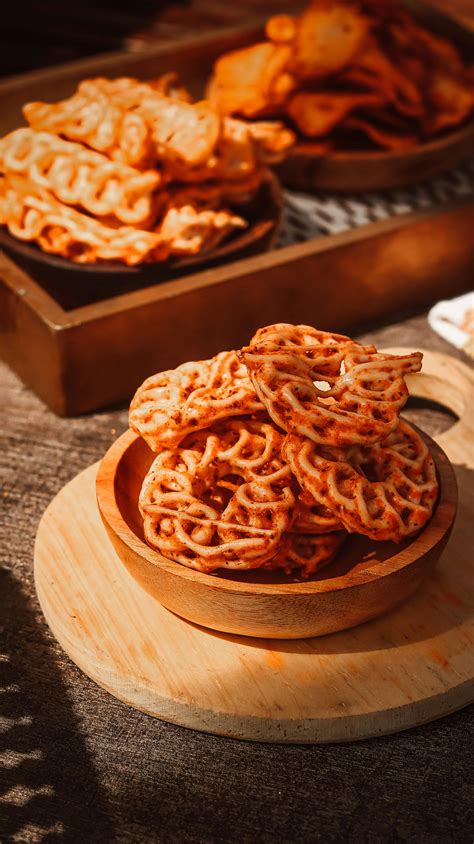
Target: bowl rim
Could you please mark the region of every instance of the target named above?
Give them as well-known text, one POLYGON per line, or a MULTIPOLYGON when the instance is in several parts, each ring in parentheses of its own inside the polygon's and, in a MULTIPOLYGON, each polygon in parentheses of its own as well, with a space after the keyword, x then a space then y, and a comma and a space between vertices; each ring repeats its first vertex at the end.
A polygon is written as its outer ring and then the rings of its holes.
POLYGON ((436 467, 439 485, 439 494, 432 517, 423 529, 397 552, 386 559, 358 571, 323 580, 268 584, 231 580, 232 570, 228 570, 230 578, 221 579, 215 574, 208 574, 167 559, 140 539, 128 525, 120 512, 115 493, 115 479, 118 468, 127 451, 141 438, 130 429, 124 432, 110 447, 99 464, 96 481, 96 495, 99 512, 105 525, 126 548, 143 561, 195 585, 200 584, 222 592, 254 595, 258 594, 271 596, 282 595, 307 597, 328 592, 334 592, 369 584, 415 563, 442 542, 452 528, 457 508, 457 482, 451 462, 443 450, 435 441, 416 426, 410 423, 427 442, 436 467))
POLYGON ((323 153, 314 153, 314 149, 320 146, 321 141, 306 139, 301 136, 297 136, 297 142, 289 152, 288 157, 282 162, 283 166, 286 160, 303 157, 313 157, 326 163, 332 162, 342 164, 393 162, 405 163, 410 160, 415 160, 419 157, 431 153, 435 153, 441 149, 448 150, 457 144, 469 139, 474 140, 474 118, 471 118, 463 125, 445 133, 424 143, 416 144, 412 147, 404 151, 384 150, 336 150, 323 153))
POLYGON ((117 261, 89 262, 75 262, 63 256, 48 252, 33 241, 24 240, 11 234, 6 224, 0 226, 0 248, 6 249, 14 255, 39 265, 48 266, 54 269, 77 274, 84 273, 93 277, 138 277, 160 271, 177 274, 181 271, 192 271, 198 272, 206 269, 208 265, 232 258, 237 261, 241 251, 271 235, 273 242, 276 238, 282 222, 284 204, 281 185, 276 175, 269 167, 264 167, 258 192, 250 201, 234 205, 228 203, 236 214, 241 209, 243 219, 253 203, 258 203, 262 208, 262 212, 255 220, 247 220, 247 228, 236 231, 230 239, 226 239, 210 251, 182 257, 176 256, 160 261, 144 262, 133 265, 127 265, 117 261))

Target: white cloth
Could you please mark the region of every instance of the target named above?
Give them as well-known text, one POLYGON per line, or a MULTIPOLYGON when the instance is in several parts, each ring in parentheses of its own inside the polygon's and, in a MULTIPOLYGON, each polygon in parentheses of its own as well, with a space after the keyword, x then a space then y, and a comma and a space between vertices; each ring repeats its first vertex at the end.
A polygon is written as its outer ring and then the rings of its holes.
POLYGON ((474 337, 472 331, 464 330, 469 319, 472 327, 474 323, 474 292, 470 292, 454 299, 440 301, 431 309, 428 315, 428 321, 431 328, 447 341, 459 349, 463 349, 469 356, 474 357, 474 337))

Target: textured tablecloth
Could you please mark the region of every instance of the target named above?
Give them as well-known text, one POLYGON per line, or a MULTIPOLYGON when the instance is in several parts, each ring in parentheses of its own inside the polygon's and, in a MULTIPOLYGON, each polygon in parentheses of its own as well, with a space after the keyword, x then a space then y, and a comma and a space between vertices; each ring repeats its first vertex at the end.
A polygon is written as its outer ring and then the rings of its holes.
MULTIPOLYGON (((54 416, 5 366, 0 366, 0 387, 2 564, 0 587, 2 638, 0 709, 3 728, 0 769, 0 841, 121 842, 344 842, 469 842, 473 840, 472 783, 468 752, 473 723, 468 710, 402 734, 354 743, 326 746, 281 746, 245 743, 198 733, 155 720, 118 702, 81 673, 55 642, 43 619, 34 590, 32 569, 33 543, 38 522, 49 501, 70 478, 97 459, 127 426, 125 408, 65 421, 54 416)), ((364 336, 381 346, 404 345, 436 349, 460 356, 430 330, 423 315, 364 336)), ((432 434, 450 423, 436 411, 426 411, 417 419, 432 434)))

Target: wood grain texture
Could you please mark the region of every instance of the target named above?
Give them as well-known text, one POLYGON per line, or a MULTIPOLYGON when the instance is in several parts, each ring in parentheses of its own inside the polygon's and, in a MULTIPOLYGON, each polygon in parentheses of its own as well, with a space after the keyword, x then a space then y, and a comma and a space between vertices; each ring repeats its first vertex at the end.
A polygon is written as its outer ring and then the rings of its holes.
POLYGON ((474 204, 470 198, 448 207, 406 215, 283 248, 226 265, 65 310, 45 288, 4 255, 0 255, 0 356, 59 415, 74 415, 130 398, 149 372, 173 367, 189 359, 204 359, 225 348, 237 348, 243 345, 261 324, 283 321, 316 322, 321 329, 346 332, 405 311, 413 311, 446 296, 458 295, 471 287, 474 261, 474 204))
POLYGON ((111 541, 123 564, 142 587, 167 608, 190 621, 226 633, 283 639, 317 636, 349 628, 389 610, 413 593, 428 572, 433 569, 448 540, 456 511, 457 493, 454 473, 444 453, 428 438, 439 478, 440 494, 432 519, 418 536, 400 546, 390 542, 372 542, 363 537, 350 537, 340 550, 335 561, 306 581, 292 580, 276 572, 228 572, 208 575, 175 563, 148 546, 144 540, 142 520, 137 506, 140 488, 154 456, 142 439, 128 431, 116 441, 102 460, 97 477, 97 497, 99 510, 111 541))
MULTIPOLYGON (((474 469, 474 372, 472 368, 450 356, 430 351, 424 351, 422 370, 417 376, 409 375, 407 381, 410 390, 415 395, 447 406, 458 418, 455 424, 435 438, 455 465, 463 465, 470 469, 474 469)), ((395 354, 406 354, 416 349, 404 347, 390 347, 386 351, 395 354)))
MULTIPOLYGON (((58 281, 50 267, 32 274, 0 252, 0 356, 59 415, 72 416, 130 399, 137 387, 150 371, 174 367, 186 360, 210 357, 221 349, 242 346, 261 324, 283 321, 316 322, 321 327, 342 332, 361 328, 401 313, 420 309, 445 296, 459 295, 472 283, 474 206, 471 196, 457 202, 379 222, 336 235, 323 237, 226 264, 164 281, 158 276, 149 279, 146 286, 109 280, 91 284, 84 273, 79 280, 58 281)), ((202 90, 214 60, 223 52, 254 42, 262 30, 254 26, 153 46, 140 53, 116 53, 37 71, 0 82, 0 133, 18 127, 22 105, 29 100, 55 100, 70 95, 83 77, 126 75, 149 78, 175 68, 197 96, 202 90)))
MULTIPOLYGON (((470 449, 446 439, 447 432, 439 436, 455 464, 461 503, 451 538, 436 570, 410 599, 386 615, 351 630, 306 640, 264 640, 209 632, 167 611, 132 578, 110 546, 95 505, 94 490, 97 466, 91 467, 68 484, 53 501, 41 521, 35 549, 35 578, 39 599, 53 633, 73 660, 100 685, 125 702, 159 718, 207 732, 260 741, 312 743, 353 740, 402 730, 455 711, 474 700, 474 562, 471 551, 474 510, 470 449)), ((425 369, 450 362, 442 355, 425 353, 425 369)), ((467 377, 468 368, 459 363, 459 372, 467 377)), ((437 402, 447 393, 445 380, 437 402)), ((461 393, 466 383, 459 381, 461 393)))
POLYGON ((315 639, 293 640, 266 640, 211 633, 167 611, 133 579, 114 552, 98 516, 94 493, 96 466, 85 470, 62 490, 44 514, 37 537, 35 553, 36 588, 43 612, 56 638, 78 666, 95 681, 123 701, 156 717, 203 731, 252 740, 283 742, 314 742, 345 741, 398 731, 437 718, 468 704, 473 699, 472 608, 474 573, 465 535, 467 524, 459 526, 439 568, 413 598, 386 616, 349 631, 315 639))

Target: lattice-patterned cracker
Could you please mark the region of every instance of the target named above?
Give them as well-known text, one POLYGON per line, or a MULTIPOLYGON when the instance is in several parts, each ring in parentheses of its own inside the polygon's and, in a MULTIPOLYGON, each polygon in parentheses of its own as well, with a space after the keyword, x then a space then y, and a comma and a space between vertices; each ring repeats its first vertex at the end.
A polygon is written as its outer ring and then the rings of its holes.
POLYGON ((294 143, 294 133, 276 121, 267 121, 260 123, 248 123, 225 116, 222 120, 220 136, 212 152, 201 165, 190 167, 186 161, 167 160, 167 172, 175 179, 194 183, 209 181, 239 185, 244 181, 248 183, 252 180, 257 188, 261 180, 262 165, 279 163, 294 143))
POLYGON ((434 463, 422 438, 405 421, 400 421, 399 427, 382 442, 367 446, 354 446, 342 449, 322 446, 309 439, 290 434, 285 439, 283 454, 301 485, 317 504, 332 510, 347 531, 366 535, 375 540, 390 540, 398 542, 419 530, 430 519, 437 496, 438 486, 434 463))
POLYGON ((136 166, 142 166, 151 159, 165 161, 169 159, 195 166, 204 163, 211 154, 219 138, 222 118, 209 102, 189 103, 179 99, 164 96, 148 84, 127 78, 111 80, 99 78, 82 81, 75 95, 55 104, 29 103, 23 109, 26 119, 34 129, 52 132, 83 143, 114 158, 136 166))
POLYGON ((217 210, 209 209, 198 210, 189 204, 178 207, 171 207, 165 214, 157 230, 163 241, 170 244, 170 254, 178 256, 201 254, 211 251, 231 232, 240 228, 245 228, 247 224, 243 218, 224 209, 217 210))
POLYGON ((278 552, 282 535, 289 529, 293 518, 295 502, 291 488, 292 478, 290 469, 281 458, 282 435, 272 425, 258 420, 233 420, 220 421, 211 428, 189 435, 180 447, 159 452, 144 481, 139 502, 147 542, 167 557, 187 566, 207 572, 220 568, 235 569, 252 569, 260 566, 278 552))
POLYGON ((398 426, 398 413, 409 397, 404 375, 420 370, 422 355, 418 353, 401 356, 378 354, 374 347, 362 347, 348 337, 321 332, 308 326, 282 325, 268 326, 257 333, 250 346, 242 349, 240 356, 247 368, 258 395, 274 422, 288 432, 308 437, 318 443, 340 446, 378 442, 398 426))
POLYGON ((152 261, 166 260, 170 256, 192 255, 213 248, 232 230, 245 224, 242 218, 224 210, 197 210, 189 205, 168 210, 157 228, 153 231, 126 226, 114 225, 115 221, 109 217, 106 224, 58 201, 49 191, 25 177, 10 173, 4 177, 0 177, 0 224, 6 225, 12 235, 22 240, 37 242, 44 251, 60 255, 78 263, 93 263, 99 261, 117 261, 129 265, 152 261))
POLYGON ((20 174, 53 193, 56 198, 67 205, 79 206, 97 217, 111 216, 128 225, 150 225, 156 215, 153 194, 163 179, 157 169, 141 172, 124 164, 112 161, 105 156, 76 143, 68 142, 48 132, 38 132, 25 126, 0 139, 0 172, 20 174))
POLYGON ((143 168, 152 165, 156 160, 156 153, 148 124, 144 116, 135 110, 128 110, 112 101, 108 93, 100 90, 99 86, 92 87, 82 83, 75 94, 65 100, 55 103, 30 102, 23 107, 24 116, 31 127, 36 130, 50 132, 81 143, 114 159, 135 167, 143 168))
POLYGON ((131 265, 151 259, 158 260, 166 258, 169 253, 169 245, 164 242, 158 233, 138 229, 128 226, 115 227, 106 225, 59 202, 47 191, 24 177, 11 174, 0 179, 0 224, 6 225, 13 236, 21 240, 37 242, 44 251, 61 255, 79 263, 89 263, 103 260, 118 261, 131 265))
POLYGON ((292 532, 283 535, 277 555, 261 567, 268 570, 275 570, 282 569, 287 575, 299 569, 299 576, 306 578, 333 561, 347 535, 343 530, 339 532, 316 535, 312 534, 306 535, 292 532))
POLYGON ((245 369, 234 351, 220 353, 209 360, 185 363, 175 369, 162 372, 148 378, 138 389, 130 405, 130 426, 138 434, 143 437, 153 451, 158 451, 161 447, 177 445, 188 433, 208 427, 220 419, 254 413, 263 409, 245 369))
POLYGON ((302 489, 297 496, 297 506, 295 519, 290 530, 302 534, 310 534, 314 535, 330 533, 342 530, 342 524, 337 516, 328 506, 323 503, 317 502, 302 489))

